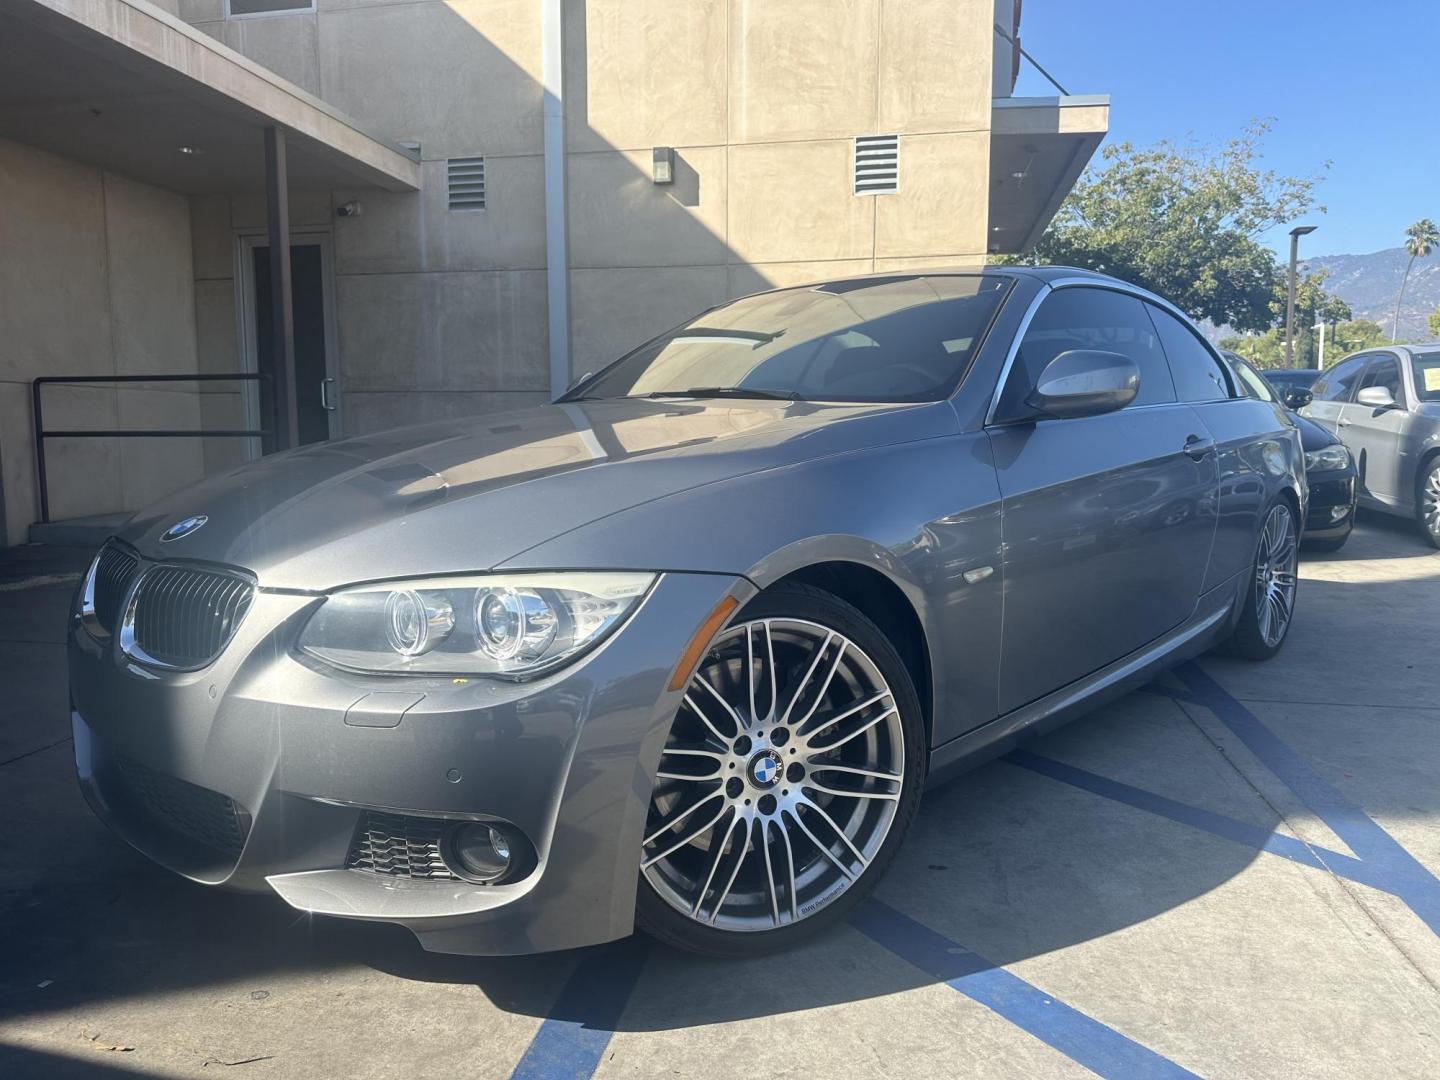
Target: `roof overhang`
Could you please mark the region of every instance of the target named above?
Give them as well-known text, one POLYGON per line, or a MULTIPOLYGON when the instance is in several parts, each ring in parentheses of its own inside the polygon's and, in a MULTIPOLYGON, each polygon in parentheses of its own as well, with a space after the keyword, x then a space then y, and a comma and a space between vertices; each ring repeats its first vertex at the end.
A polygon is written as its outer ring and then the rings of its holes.
POLYGON ((989 232, 988 244, 990 253, 1022 253, 1034 246, 1108 131, 1109 95, 1090 95, 1039 98, 1000 98, 993 100, 990 163, 989 232))
POLYGON ((304 91, 145 0, 0 0, 0 135, 185 194, 264 189, 263 129, 274 125, 286 131, 290 185, 294 188, 375 187, 396 192, 419 189, 420 167, 416 156, 367 134, 357 124, 304 91))

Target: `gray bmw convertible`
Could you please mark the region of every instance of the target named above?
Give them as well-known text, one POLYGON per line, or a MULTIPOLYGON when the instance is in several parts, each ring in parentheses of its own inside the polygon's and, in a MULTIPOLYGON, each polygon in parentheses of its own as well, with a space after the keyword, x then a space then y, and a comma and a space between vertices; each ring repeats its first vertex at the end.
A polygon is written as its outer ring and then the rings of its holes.
POLYGON ((1164 300, 1098 274, 1055 268, 877 276, 764 292, 710 310, 585 378, 552 405, 335 441, 265 458, 173 496, 139 514, 99 552, 77 596, 67 642, 79 782, 96 813, 136 849, 197 883, 275 893, 301 911, 406 925, 428 950, 475 954, 521 953, 593 944, 644 930, 675 945, 724 956, 775 950, 846 916, 893 860, 925 789, 1217 645, 1263 660, 1284 645, 1296 602, 1296 537, 1308 501, 1300 439, 1281 406, 1246 393, 1191 324, 1164 300))

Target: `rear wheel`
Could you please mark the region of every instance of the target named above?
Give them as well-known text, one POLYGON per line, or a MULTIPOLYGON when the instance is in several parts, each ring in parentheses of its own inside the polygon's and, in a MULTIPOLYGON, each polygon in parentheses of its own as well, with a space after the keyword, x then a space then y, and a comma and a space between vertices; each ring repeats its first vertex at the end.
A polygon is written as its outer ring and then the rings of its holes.
POLYGON ((1245 604, 1231 642, 1234 653, 1249 659, 1264 660, 1273 657, 1285 643, 1291 625, 1297 588, 1298 543, 1295 512, 1288 500, 1282 499, 1273 505, 1266 514, 1258 542, 1253 571, 1247 584, 1245 604))
POLYGON ((923 782, 926 749, 919 703, 905 665, 879 629, 857 609, 829 594, 805 585, 783 585, 758 596, 714 642, 688 687, 662 755, 643 841, 637 920, 642 928, 669 944, 714 955, 747 956, 782 949, 842 918, 880 878, 914 817, 923 782))
POLYGON ((1420 527, 1422 532, 1432 545, 1440 549, 1440 456, 1430 460, 1420 476, 1418 484, 1417 514, 1420 527))

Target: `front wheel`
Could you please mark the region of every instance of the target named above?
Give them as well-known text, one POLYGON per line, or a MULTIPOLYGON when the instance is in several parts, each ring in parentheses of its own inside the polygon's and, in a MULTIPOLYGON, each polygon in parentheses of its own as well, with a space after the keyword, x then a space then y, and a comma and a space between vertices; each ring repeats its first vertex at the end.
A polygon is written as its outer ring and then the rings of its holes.
POLYGON ((759 595, 715 641, 688 686, 662 755, 643 841, 636 921, 650 934, 672 945, 713 955, 740 957, 780 950, 844 917, 883 874, 913 819, 923 786, 926 750, 921 709, 906 667, 880 629, 851 604, 805 585, 782 585, 759 595))
POLYGON ((1253 569, 1246 586, 1246 596, 1240 619, 1231 641, 1233 651, 1244 658, 1265 661, 1277 654, 1287 638, 1293 615, 1297 586, 1298 552, 1296 514, 1288 500, 1282 498, 1267 511, 1259 538, 1253 569))
POLYGON ((1417 516, 1422 533, 1433 546, 1440 548, 1440 457, 1434 457, 1420 475, 1418 483, 1417 516))

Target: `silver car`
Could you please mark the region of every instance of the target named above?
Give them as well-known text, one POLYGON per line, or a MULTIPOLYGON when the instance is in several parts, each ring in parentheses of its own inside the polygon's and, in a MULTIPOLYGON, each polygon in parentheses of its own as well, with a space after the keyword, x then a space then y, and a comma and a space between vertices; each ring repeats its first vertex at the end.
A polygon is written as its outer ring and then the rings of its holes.
POLYGON ((668 943, 725 956, 772 950, 844 917, 892 861, 927 786, 997 754, 1219 642, 1261 660, 1284 645, 1296 594, 1296 534, 1308 499, 1300 441, 1280 405, 1244 394, 1191 324, 1165 301, 1111 279, 1068 269, 875 276, 763 293, 716 308, 635 350, 547 407, 335 441, 268 458, 203 483, 139 514, 101 551, 79 591, 69 640, 74 743, 81 785, 96 814, 147 856, 199 883, 275 893, 301 911, 404 924, 431 950, 479 955, 549 950, 622 938, 638 924, 668 943))
POLYGON ((1440 343, 1424 345, 1392 346, 1350 356, 1323 372, 1312 388, 1313 401, 1300 412, 1338 435, 1353 453, 1359 477, 1358 499, 1362 506, 1415 519, 1428 542, 1440 548, 1440 343))

